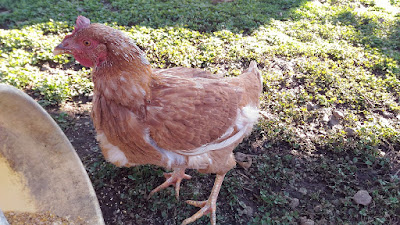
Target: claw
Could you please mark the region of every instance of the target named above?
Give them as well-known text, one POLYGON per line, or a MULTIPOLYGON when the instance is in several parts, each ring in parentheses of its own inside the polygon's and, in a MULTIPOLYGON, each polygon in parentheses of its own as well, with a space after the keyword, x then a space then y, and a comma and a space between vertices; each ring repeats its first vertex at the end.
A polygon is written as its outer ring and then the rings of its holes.
POLYGON ((179 168, 177 169, 176 169, 171 173, 164 173, 164 177, 166 178, 166 181, 162 184, 157 187, 153 190, 151 191, 147 198, 148 199, 150 199, 155 193, 168 187, 172 185, 175 187, 175 195, 177 200, 179 200, 179 194, 181 181, 184 179, 191 179, 191 176, 184 173, 185 171, 185 169, 179 168))
POLYGON ((225 174, 221 175, 217 174, 212 191, 207 201, 197 201, 189 200, 185 202, 189 204, 198 207, 200 207, 200 210, 196 213, 182 222, 182 225, 186 225, 193 222, 201 217, 205 215, 210 214, 211 225, 216 225, 216 202, 225 174))

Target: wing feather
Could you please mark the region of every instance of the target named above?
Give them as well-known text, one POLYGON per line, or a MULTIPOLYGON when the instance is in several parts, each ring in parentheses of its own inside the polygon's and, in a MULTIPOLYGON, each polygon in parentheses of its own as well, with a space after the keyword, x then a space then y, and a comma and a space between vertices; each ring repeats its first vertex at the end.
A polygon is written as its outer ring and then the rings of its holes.
POLYGON ((212 74, 206 72, 198 69, 182 68, 165 69, 157 71, 158 81, 152 86, 152 93, 151 102, 147 108, 149 124, 149 135, 157 147, 171 151, 176 151, 182 154, 186 153, 191 154, 191 150, 199 148, 208 144, 213 143, 223 136, 232 127, 236 120, 238 108, 242 93, 240 89, 234 88, 222 79, 215 79, 212 74))

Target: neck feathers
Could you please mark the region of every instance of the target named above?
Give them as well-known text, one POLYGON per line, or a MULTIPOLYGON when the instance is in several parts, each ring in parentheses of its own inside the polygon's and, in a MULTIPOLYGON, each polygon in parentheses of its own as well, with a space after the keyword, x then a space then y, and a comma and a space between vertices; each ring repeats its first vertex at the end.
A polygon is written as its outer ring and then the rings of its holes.
POLYGON ((101 24, 92 24, 90 28, 91 29, 91 33, 96 39, 105 44, 107 51, 104 61, 95 67, 96 73, 103 71, 109 74, 118 74, 119 71, 128 71, 141 76, 145 74, 151 76, 151 69, 150 64, 146 57, 145 53, 137 46, 131 38, 121 31, 112 28, 101 24))

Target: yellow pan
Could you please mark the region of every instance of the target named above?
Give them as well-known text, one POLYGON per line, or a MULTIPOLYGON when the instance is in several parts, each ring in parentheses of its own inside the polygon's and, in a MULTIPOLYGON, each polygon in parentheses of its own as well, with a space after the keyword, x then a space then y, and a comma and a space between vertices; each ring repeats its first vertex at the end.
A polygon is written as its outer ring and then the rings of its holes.
POLYGON ((104 224, 104 222, 97 198, 90 180, 76 152, 62 131, 46 111, 30 97, 21 91, 8 85, 0 84, 0 192, 0 210, 5 211, 49 212, 61 217, 79 218, 89 224, 104 224))

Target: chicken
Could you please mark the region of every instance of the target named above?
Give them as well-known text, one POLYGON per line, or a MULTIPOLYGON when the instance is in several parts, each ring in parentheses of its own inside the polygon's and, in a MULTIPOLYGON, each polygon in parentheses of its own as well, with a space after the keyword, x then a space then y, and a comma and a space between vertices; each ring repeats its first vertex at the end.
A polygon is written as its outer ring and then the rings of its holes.
POLYGON ((134 44, 133 40, 120 31, 101 24, 91 24, 89 19, 79 15, 76 21, 75 29, 54 50, 54 54, 71 54, 84 66, 91 67, 94 86, 92 117, 102 152, 106 160, 118 166, 128 167, 145 164, 151 164, 173 170, 173 173, 165 173, 166 181, 151 192, 149 196, 171 185, 175 186, 176 197, 179 198, 180 183, 184 179, 191 179, 189 175, 185 174, 185 169, 195 169, 203 173, 216 173, 216 179, 208 200, 204 201, 187 201, 187 203, 202 208, 196 213, 182 222, 188 224, 210 212, 211 224, 216 224, 216 202, 225 174, 236 165, 232 151, 251 131, 258 118, 259 97, 262 90, 262 78, 255 62, 251 62, 249 68, 238 77, 222 77, 199 69, 189 68, 152 69, 143 51, 134 44))

